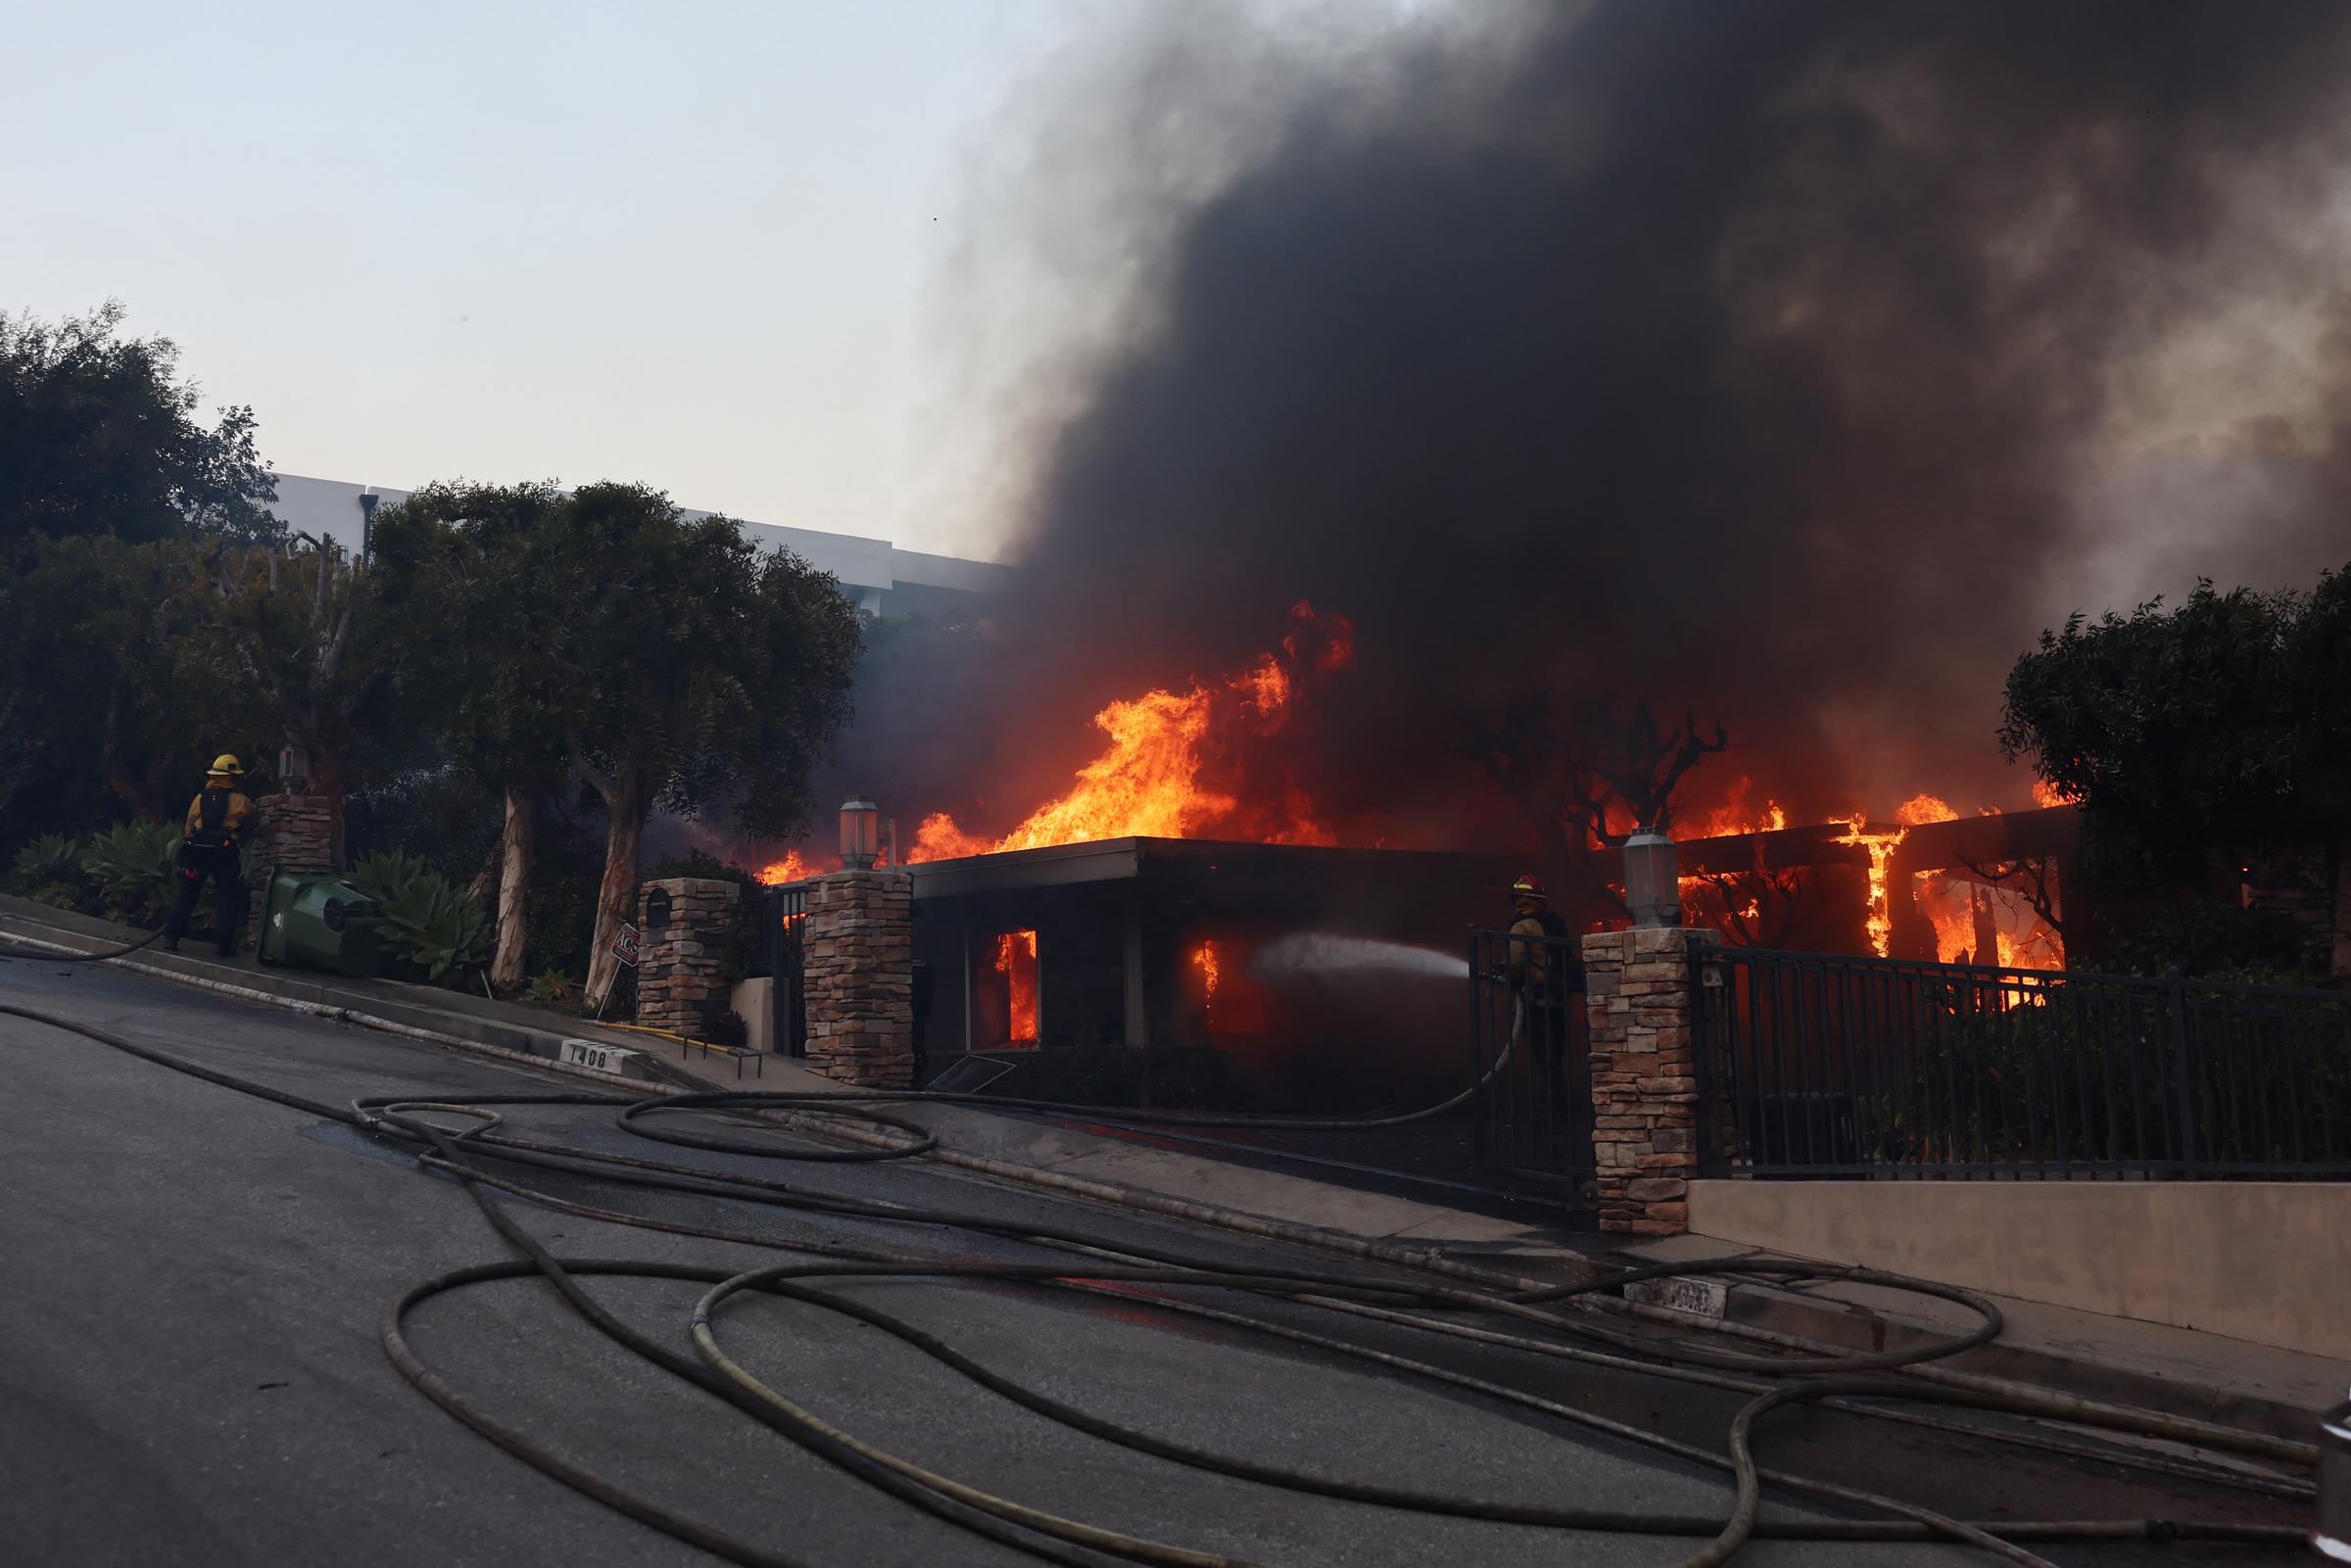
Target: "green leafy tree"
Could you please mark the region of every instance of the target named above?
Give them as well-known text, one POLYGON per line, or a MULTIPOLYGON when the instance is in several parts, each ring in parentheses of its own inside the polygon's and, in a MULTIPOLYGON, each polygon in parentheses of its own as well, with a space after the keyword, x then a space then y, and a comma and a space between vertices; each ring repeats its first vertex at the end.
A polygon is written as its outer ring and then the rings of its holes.
POLYGON ((333 544, 283 549, 209 544, 193 582, 192 653, 198 676, 222 715, 220 732, 300 743, 309 754, 309 791, 329 800, 339 832, 345 796, 367 743, 406 727, 409 700, 428 701, 430 632, 385 603, 369 571, 333 544))
POLYGON ((374 567, 386 609, 424 634, 420 666, 438 698, 424 717, 457 763, 503 801, 504 825, 498 853, 496 939, 489 977, 500 990, 518 990, 526 981, 529 921, 542 801, 561 790, 568 777, 561 690, 567 677, 552 631, 565 611, 540 571, 546 533, 570 500, 550 484, 504 487, 442 485, 428 486, 376 519, 374 567))
POLYGON ((602 804, 608 827, 585 996, 590 1006, 601 1001, 616 979, 611 938, 635 906, 643 827, 655 807, 688 815, 723 803, 756 835, 786 837, 802 826, 809 806, 808 772, 849 714, 848 689, 861 641, 861 622, 835 580, 785 550, 762 555, 727 518, 683 519, 663 495, 641 487, 607 484, 587 487, 549 518, 533 553, 536 582, 554 613, 528 630, 547 639, 567 671, 559 701, 568 760, 602 804))
POLYGON ((2109 896, 2152 906, 2228 902, 2239 866, 2252 858, 2321 855, 2333 893, 2331 970, 2351 976, 2351 720, 2345 714, 2345 680, 2351 680, 2351 570, 2327 574, 2313 593, 2218 592, 2207 581, 2175 609, 2153 599, 2127 617, 2111 612, 2093 623, 2077 614, 2018 661, 2008 680, 2001 741, 2010 758, 2030 755, 2043 780, 2082 805, 2084 874, 2109 896))
POLYGON ((17 790, 40 773, 51 788, 110 792, 136 821, 150 825, 175 821, 211 754, 239 744, 245 732, 221 729, 227 706, 202 674, 198 645, 208 611, 202 600, 203 546, 185 540, 134 545, 103 536, 34 542, 28 567, 0 586, 0 708, 6 711, 10 765, 0 780, 0 804, 14 809, 17 790))
POLYGON ((122 336, 123 308, 112 301, 88 314, 47 325, 28 316, 0 315, 0 546, 14 548, 29 538, 101 535, 147 542, 190 531, 249 542, 273 541, 283 529, 265 508, 275 498, 274 481, 257 453, 251 407, 225 407, 210 430, 196 421, 201 389, 177 378, 177 349, 168 339, 122 336))

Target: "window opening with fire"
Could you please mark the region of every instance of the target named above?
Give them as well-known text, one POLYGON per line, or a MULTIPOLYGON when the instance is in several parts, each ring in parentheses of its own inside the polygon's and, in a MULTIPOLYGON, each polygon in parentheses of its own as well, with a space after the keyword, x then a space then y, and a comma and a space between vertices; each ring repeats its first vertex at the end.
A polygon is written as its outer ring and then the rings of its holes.
POLYGON ((983 950, 988 962, 982 977, 981 1008, 993 1043, 1003 1048, 1033 1049, 1038 1045, 1039 991, 1036 931, 1032 928, 1003 932, 986 939, 983 950))

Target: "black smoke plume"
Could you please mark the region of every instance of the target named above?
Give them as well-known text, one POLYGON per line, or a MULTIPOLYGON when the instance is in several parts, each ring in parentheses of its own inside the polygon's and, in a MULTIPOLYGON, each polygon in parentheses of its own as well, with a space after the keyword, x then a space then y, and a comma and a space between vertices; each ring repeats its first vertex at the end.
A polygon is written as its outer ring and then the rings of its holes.
MULTIPOLYGON (((2319 3, 1617 3, 1488 6, 1394 34, 1373 53, 1271 66, 1241 28, 1223 43, 1210 23, 1130 41, 1167 65, 1122 72, 1116 101, 1077 89, 1056 108, 1060 141, 1117 159, 1142 140, 1105 127, 1169 119, 1228 69, 1259 84, 1270 134, 1195 192, 1158 202, 1152 170, 1090 169, 1093 188, 1135 188, 1087 220, 1130 224, 1145 279, 1114 347, 1068 370, 1074 413, 1035 433, 1035 485, 1013 550, 1025 580, 946 672, 882 681, 893 753, 852 765, 894 782, 901 814, 951 806, 1000 830, 1046 796, 1092 748, 1085 719, 1110 695, 1245 666, 1301 597, 1346 612, 1359 628, 1358 668, 1324 693, 1306 784, 1358 841, 1444 843, 1515 836, 1506 809, 1454 748, 1458 712, 1547 689, 1565 703, 1637 696, 1729 726, 1733 749, 1691 781, 1744 774, 1800 813, 1891 805, 1914 788, 2017 806, 2025 789, 1993 744, 2001 676, 2042 625, 2199 568, 2237 582, 2306 575, 2345 554, 2342 297, 2333 293, 2351 72, 2351 6, 2319 3), (2190 436, 2164 409, 2203 409, 2195 348, 2265 303, 2308 358, 2297 415, 2231 408, 2190 436)), ((1053 189, 1036 189, 1035 223, 1072 220, 1053 189)))

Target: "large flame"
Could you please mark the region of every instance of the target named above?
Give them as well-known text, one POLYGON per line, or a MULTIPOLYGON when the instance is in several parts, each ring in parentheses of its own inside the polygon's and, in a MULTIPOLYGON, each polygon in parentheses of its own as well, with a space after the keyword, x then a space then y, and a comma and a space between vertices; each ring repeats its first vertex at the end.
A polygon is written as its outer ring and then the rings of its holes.
POLYGON ((1303 793, 1284 779, 1261 799, 1214 786, 1202 777, 1287 726, 1297 713, 1301 689, 1315 676, 1344 669, 1353 659, 1353 627, 1346 617, 1300 602, 1291 611, 1292 625, 1278 653, 1269 653, 1245 671, 1180 691, 1158 689, 1108 703, 1093 720, 1109 740, 1101 755, 1079 770, 1072 787, 1002 836, 993 839, 967 832, 946 812, 934 813, 921 823, 908 861, 915 862, 1129 836, 1221 836, 1271 843, 1329 844, 1335 841, 1303 793))
POLYGON ((782 860, 770 864, 757 873, 757 879, 764 884, 772 886, 803 880, 816 874, 815 869, 808 864, 797 849, 789 849, 782 860))
POLYGON ((1759 810, 1748 804, 1753 782, 1743 775, 1732 787, 1723 804, 1689 824, 1690 831, 1677 834, 1681 839, 1738 836, 1784 830, 1788 826, 1787 813, 1775 800, 1766 799, 1759 810))

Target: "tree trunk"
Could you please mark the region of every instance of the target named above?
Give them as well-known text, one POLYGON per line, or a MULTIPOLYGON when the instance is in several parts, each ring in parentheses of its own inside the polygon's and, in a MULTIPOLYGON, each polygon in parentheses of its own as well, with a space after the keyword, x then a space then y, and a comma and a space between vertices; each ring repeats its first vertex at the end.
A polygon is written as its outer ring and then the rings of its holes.
POLYGON ((2338 846, 2332 857, 2335 871, 2332 906, 2332 931, 2330 974, 2337 978, 2351 978, 2351 846, 2338 846))
POLYGON ((503 842, 494 845, 466 888, 465 899, 486 914, 494 916, 497 907, 494 901, 504 850, 503 842))
POLYGON ((311 797, 327 799, 329 809, 332 864, 339 869, 346 866, 345 845, 345 778, 339 759, 322 747, 312 749, 310 757, 310 776, 307 784, 311 797))
POLYGON ((154 798, 136 782, 118 771, 110 774, 109 787, 131 811, 138 822, 147 826, 159 826, 168 820, 154 798))
POLYGON ((502 844, 496 941, 490 976, 493 987, 504 992, 519 989, 524 982, 527 930, 527 903, 535 857, 535 825, 538 801, 534 791, 509 785, 504 791, 505 817, 502 844))
POLYGON ((637 897, 639 850, 648 804, 633 788, 623 788, 610 810, 605 865, 599 892, 584 1001, 592 1008, 601 1007, 616 979, 619 963, 610 950, 619 926, 633 916, 637 897))

